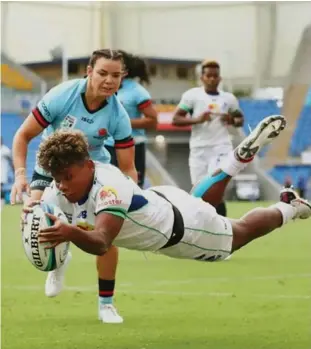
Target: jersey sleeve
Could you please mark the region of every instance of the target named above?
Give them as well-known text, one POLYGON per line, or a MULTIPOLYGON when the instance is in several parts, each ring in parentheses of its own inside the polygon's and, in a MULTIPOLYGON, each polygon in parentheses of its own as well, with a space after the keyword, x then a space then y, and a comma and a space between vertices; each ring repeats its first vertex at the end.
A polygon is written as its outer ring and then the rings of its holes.
POLYGON ((148 91, 142 86, 138 85, 135 92, 136 98, 137 108, 141 111, 152 104, 152 100, 150 95, 148 91))
POLYGON ((231 93, 228 101, 229 110, 232 112, 239 110, 240 110, 238 99, 232 94, 231 93))
POLYGON ((132 135, 132 129, 130 119, 128 114, 125 109, 122 105, 119 100, 116 99, 117 113, 117 120, 116 127, 113 134, 112 135, 115 141, 115 148, 120 149, 128 148, 134 146, 134 141, 132 135))
POLYGON ((181 100, 178 105, 178 109, 179 108, 191 114, 192 114, 193 110, 194 102, 193 98, 193 94, 191 90, 187 90, 182 96, 181 100))
MULTIPOLYGON (((60 202, 59 197, 57 191, 55 187, 55 183, 53 181, 49 186, 45 188, 43 194, 41 198, 41 201, 47 204, 51 204, 54 205, 59 206, 60 202)), ((60 208, 62 209, 61 206, 60 208)))
POLYGON ((57 85, 48 92, 42 98, 37 105, 37 107, 32 110, 32 114, 40 125, 44 128, 50 125, 61 112, 63 108, 63 102, 64 100, 62 95, 63 89, 61 85, 57 85))
POLYGON ((95 202, 95 216, 102 212, 107 212, 125 219, 130 206, 132 201, 134 190, 130 184, 131 179, 127 178, 124 174, 120 174, 120 178, 115 179, 111 180, 109 184, 102 186, 98 191, 96 195, 95 202))

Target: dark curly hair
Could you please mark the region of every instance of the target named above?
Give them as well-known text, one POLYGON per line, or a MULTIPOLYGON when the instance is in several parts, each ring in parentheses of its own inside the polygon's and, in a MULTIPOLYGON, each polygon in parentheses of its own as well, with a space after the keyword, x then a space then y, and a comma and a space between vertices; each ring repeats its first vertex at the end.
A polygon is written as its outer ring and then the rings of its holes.
POLYGON ((87 139, 81 131, 75 130, 58 130, 52 134, 40 144, 37 156, 38 164, 47 172, 52 174, 52 175, 60 173, 72 165, 81 163, 89 158, 88 145, 87 139))

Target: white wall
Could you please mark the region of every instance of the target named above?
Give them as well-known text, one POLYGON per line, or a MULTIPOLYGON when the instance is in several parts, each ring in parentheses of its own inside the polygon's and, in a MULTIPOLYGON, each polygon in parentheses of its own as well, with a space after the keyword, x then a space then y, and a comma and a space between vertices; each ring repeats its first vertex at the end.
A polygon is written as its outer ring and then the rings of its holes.
POLYGON ((189 89, 193 87, 192 83, 186 80, 178 80, 177 78, 173 79, 174 78, 166 79, 156 78, 152 78, 152 84, 147 87, 153 99, 167 99, 165 100, 174 99, 179 99, 184 92, 189 89))
POLYGON ((294 57, 296 49, 298 48, 299 41, 304 29, 311 24, 311 1, 306 2, 293 3, 289 2, 283 2, 278 5, 277 20, 277 33, 276 48, 273 63, 273 71, 274 75, 282 75, 287 72, 294 57))
POLYGON ((98 16, 98 11, 93 12, 90 4, 65 3, 65 5, 52 3, 30 2, 10 2, 6 4, 7 10, 6 29, 4 27, 5 39, 1 46, 7 54, 14 59, 20 62, 50 60, 51 58, 49 51, 57 45, 64 44, 70 56, 75 57, 86 56, 97 46, 98 32, 98 19, 94 21, 94 17, 98 16), (95 38, 93 34, 95 31, 95 38))
MULTIPOLYGON (((106 2, 102 2, 102 13, 99 8, 101 3, 83 2, 7 2, 6 20, 2 24, 3 33, 2 38, 4 51, 13 58, 21 62, 50 60, 49 50, 57 45, 64 43, 71 57, 88 56, 92 50, 103 45, 111 45, 115 48, 122 48, 148 56, 188 59, 210 58, 219 60, 223 67, 223 75, 229 78, 254 76, 256 68, 256 17, 255 2, 106 2)), ((311 20, 311 2, 278 2, 277 7, 277 30, 276 47, 272 70, 273 75, 282 76, 287 73, 303 30, 311 20)))
POLYGON ((201 59, 206 58, 217 59, 225 66, 230 66, 233 76, 249 76, 254 70, 254 38, 255 34, 253 22, 254 18, 254 5, 212 6, 201 2, 201 6, 187 7, 171 7, 164 10, 160 8, 146 9, 128 9, 119 13, 119 17, 117 30, 119 46, 151 56, 190 59, 201 59))

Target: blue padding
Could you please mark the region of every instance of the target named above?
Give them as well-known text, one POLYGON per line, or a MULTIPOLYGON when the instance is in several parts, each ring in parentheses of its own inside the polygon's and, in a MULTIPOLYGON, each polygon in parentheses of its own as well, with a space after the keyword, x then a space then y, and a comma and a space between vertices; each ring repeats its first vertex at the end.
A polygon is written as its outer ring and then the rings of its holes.
POLYGON ((204 178, 196 185, 191 194, 195 197, 202 197, 207 190, 211 188, 214 184, 219 182, 223 180, 228 177, 228 174, 224 173, 225 172, 220 172, 220 173, 213 177, 206 177, 204 178))

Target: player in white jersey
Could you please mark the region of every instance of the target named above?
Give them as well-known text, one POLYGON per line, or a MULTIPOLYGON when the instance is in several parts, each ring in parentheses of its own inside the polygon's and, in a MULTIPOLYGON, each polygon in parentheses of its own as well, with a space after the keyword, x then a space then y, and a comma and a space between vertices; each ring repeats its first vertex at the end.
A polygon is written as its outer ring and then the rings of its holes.
MULTIPOLYGON (((239 108, 238 100, 233 94, 219 90, 218 87, 221 80, 220 71, 220 65, 214 61, 207 61, 202 63, 201 72, 201 79, 203 86, 190 89, 184 93, 173 118, 173 124, 177 126, 182 126, 191 125, 192 127, 190 142, 189 166, 192 185, 194 185, 208 174, 212 174, 219 166, 221 159, 227 155, 232 149, 232 144, 228 128, 228 124, 237 127, 242 127, 244 118, 239 108)), ((217 212, 226 217, 226 207, 223 201, 217 208, 217 212)))
MULTIPOLYGON (((137 179, 137 172, 135 168, 135 155, 130 118, 118 99, 115 95, 119 88, 125 72, 124 60, 121 52, 109 49, 101 49, 93 52, 89 60, 86 78, 66 81, 52 88, 41 100, 16 133, 13 142, 13 158, 15 166, 15 183, 12 188, 11 196, 12 204, 16 203, 15 198, 21 195, 23 191, 29 188, 26 176, 26 162, 28 143, 44 130, 43 139, 58 129, 80 129, 88 139, 90 156, 94 160, 109 163, 111 157, 105 147, 105 141, 109 136, 114 139, 115 155, 118 160, 119 168, 134 179, 137 179)), ((96 266, 98 277, 98 311, 104 323, 120 323, 124 320, 118 313, 113 303, 116 273, 118 261, 118 249, 113 245, 105 255, 96 257, 96 266)), ((36 162, 31 184, 31 200, 39 200, 42 196, 45 187, 49 186, 53 179, 49 174, 44 172, 36 162)), ((61 292, 62 286, 61 274, 59 270, 48 273, 45 284, 45 294, 49 297, 55 297, 61 292)))
POLYGON ((142 190, 132 180, 110 165, 97 163, 91 160, 88 151, 87 140, 80 131, 57 131, 41 144, 38 155, 39 164, 54 177, 53 185, 45 190, 43 198, 47 204, 57 204, 72 221, 72 224, 63 223, 54 216, 46 214, 54 221, 54 225, 39 232, 39 242, 50 242, 52 247, 63 241, 70 241, 87 253, 98 255, 104 254, 112 243, 118 246, 141 251, 152 251, 172 257, 209 261, 221 260, 251 241, 264 235, 285 224, 290 220, 298 218, 305 219, 311 217, 311 205, 306 201, 301 199, 290 189, 284 189, 293 197, 285 202, 281 201, 267 208, 258 208, 251 211, 241 218, 233 220, 218 215, 214 207, 205 201, 211 201, 214 205, 221 199, 225 187, 232 177, 245 167, 263 146, 279 135, 285 126, 285 119, 281 116, 270 116, 260 122, 256 129, 233 151, 214 174, 203 179, 194 189, 198 195, 201 190, 201 198, 194 197, 179 188, 165 186, 142 190))

